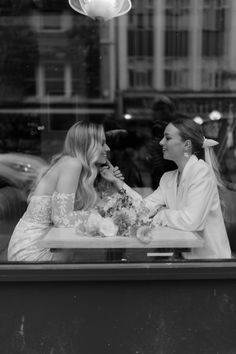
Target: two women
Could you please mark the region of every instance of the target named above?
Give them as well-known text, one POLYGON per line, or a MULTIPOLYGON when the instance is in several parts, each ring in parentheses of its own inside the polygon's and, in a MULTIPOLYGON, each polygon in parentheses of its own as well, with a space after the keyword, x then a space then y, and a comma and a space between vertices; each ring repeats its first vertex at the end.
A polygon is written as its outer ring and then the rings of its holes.
MULTIPOLYGON (((84 213, 88 213, 100 203, 103 195, 116 192, 121 188, 125 188, 128 194, 135 199, 142 198, 116 177, 111 168, 101 168, 107 161, 107 153, 109 149, 106 143, 103 127, 89 123, 80 122, 74 125, 68 132, 62 154, 54 159, 48 170, 44 173, 35 189, 26 212, 16 227, 9 244, 8 257, 9 261, 57 261, 59 256, 64 261, 65 254, 53 254, 47 249, 41 249, 38 242, 48 231, 52 224, 57 227, 69 227, 74 225, 84 213), (99 171, 101 180, 98 179, 99 171)), ((149 196, 145 200, 145 204, 150 210, 154 225, 168 226, 177 229, 196 232, 203 238, 205 246, 184 254, 185 258, 231 258, 231 252, 222 214, 218 190, 220 183, 217 174, 217 170, 211 155, 211 141, 205 139, 199 125, 188 119, 178 119, 167 125, 161 144, 163 151, 163 157, 176 163, 178 169, 166 173, 162 176, 159 187, 149 196)))

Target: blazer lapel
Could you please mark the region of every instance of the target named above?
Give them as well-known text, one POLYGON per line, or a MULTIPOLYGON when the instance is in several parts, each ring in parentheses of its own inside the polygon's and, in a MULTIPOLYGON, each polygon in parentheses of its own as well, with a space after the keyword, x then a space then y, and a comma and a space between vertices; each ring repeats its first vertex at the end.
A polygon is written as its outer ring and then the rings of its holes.
POLYGON ((172 177, 167 184, 167 188, 169 188, 166 190, 168 203, 168 207, 172 208, 176 208, 177 202, 177 198, 178 190, 177 186, 178 170, 175 170, 172 176, 172 177))
POLYGON ((198 160, 198 158, 194 155, 192 155, 189 159, 184 168, 182 175, 181 181, 182 185, 184 185, 186 180, 187 180, 189 171, 191 171, 192 167, 198 160))
MULTIPOLYGON (((192 155, 189 159, 184 168, 182 175, 177 192, 176 198, 177 200, 177 204, 179 204, 183 198, 183 195, 185 190, 185 186, 187 182, 189 173, 189 170, 190 172, 192 167, 198 160, 198 158, 194 155, 192 155)), ((177 187, 177 180, 176 182, 176 189, 177 187)))

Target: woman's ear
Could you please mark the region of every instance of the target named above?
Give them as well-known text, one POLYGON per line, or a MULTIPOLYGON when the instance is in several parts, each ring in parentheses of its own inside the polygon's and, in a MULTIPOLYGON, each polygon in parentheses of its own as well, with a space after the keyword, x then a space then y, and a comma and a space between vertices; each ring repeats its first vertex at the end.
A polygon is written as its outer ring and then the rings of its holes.
POLYGON ((192 144, 191 140, 186 140, 184 144, 185 149, 190 152, 192 151, 192 144))

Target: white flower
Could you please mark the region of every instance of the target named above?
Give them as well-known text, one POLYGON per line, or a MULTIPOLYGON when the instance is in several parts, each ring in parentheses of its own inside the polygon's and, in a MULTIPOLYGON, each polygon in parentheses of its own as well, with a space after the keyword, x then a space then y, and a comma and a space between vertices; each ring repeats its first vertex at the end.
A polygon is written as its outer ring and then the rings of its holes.
POLYGON ((141 215, 139 218, 139 222, 143 224, 150 224, 150 218, 144 215, 141 215))
POLYGON ((144 202, 139 200, 132 200, 133 207, 137 210, 139 210, 144 207, 144 202))
POLYGON ((133 225, 136 221, 137 217, 136 213, 134 209, 127 209, 127 210, 126 212, 129 217, 131 225, 133 225))
POLYGON ((108 218, 102 218, 99 223, 99 230, 102 235, 106 237, 111 237, 116 236, 118 229, 118 228, 114 223, 112 219, 107 217, 108 218))
POLYGON ((106 213, 109 209, 114 207, 115 206, 115 202, 114 198, 109 197, 107 201, 106 202, 106 203, 103 208, 106 213))
POLYGON ((93 212, 88 216, 86 227, 86 230, 88 233, 93 235, 99 232, 99 226, 101 222, 102 218, 103 219, 101 215, 97 213, 93 212))
POLYGON ((137 216, 134 210, 132 209, 128 209, 124 208, 124 209, 117 211, 114 213, 113 218, 115 222, 115 224, 119 225, 124 224, 128 225, 126 226, 130 226, 136 223, 137 216))
POLYGON ((151 242, 152 238, 150 231, 151 231, 150 227, 146 226, 141 226, 137 231, 136 237, 142 242, 146 244, 149 244, 147 243, 151 242))
POLYGON ((75 233, 79 235, 84 234, 85 230, 83 223, 82 223, 79 221, 78 220, 75 224, 75 233))

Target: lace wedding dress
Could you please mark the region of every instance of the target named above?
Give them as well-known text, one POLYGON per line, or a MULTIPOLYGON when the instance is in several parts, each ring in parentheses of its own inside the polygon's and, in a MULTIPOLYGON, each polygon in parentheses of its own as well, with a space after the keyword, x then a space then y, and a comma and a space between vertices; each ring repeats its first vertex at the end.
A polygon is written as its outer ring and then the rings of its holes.
POLYGON ((55 192, 51 196, 47 195, 41 196, 32 196, 26 212, 17 224, 12 236, 8 248, 8 261, 31 262, 64 261, 63 254, 50 252, 50 249, 41 248, 39 245, 39 241, 46 235, 52 225, 56 227, 73 227, 75 223, 85 212, 83 211, 73 211, 74 207, 75 194, 67 194, 55 192))
MULTIPOLYGON (((52 195, 32 196, 27 209, 25 213, 16 226, 8 246, 8 260, 18 262, 48 262, 59 261, 63 262, 68 261, 68 255, 66 251, 53 253, 48 249, 40 247, 39 242, 48 232, 51 227, 74 227, 76 222, 82 220, 89 211, 74 211, 75 198, 75 194, 69 194, 54 192, 52 195)), ((100 201, 98 205, 103 206, 106 202, 106 198, 112 194, 114 198, 117 194, 113 192, 105 185, 98 193, 100 201)), ((139 200, 143 198, 124 183, 124 187, 126 191, 134 200, 139 200)))

